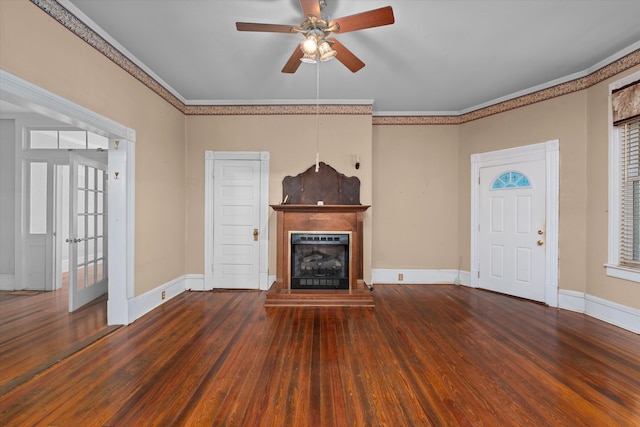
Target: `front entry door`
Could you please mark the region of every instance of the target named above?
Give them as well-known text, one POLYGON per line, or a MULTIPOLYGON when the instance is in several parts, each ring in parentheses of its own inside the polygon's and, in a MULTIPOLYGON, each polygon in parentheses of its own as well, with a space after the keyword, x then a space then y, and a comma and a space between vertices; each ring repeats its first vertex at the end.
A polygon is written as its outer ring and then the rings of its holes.
POLYGON ((69 247, 69 312, 75 310, 107 292, 107 223, 106 218, 107 206, 107 169, 105 164, 73 154, 70 158, 70 191, 69 196, 70 204, 69 247))
POLYGON ((494 291, 541 302, 545 301, 546 258, 545 251, 545 202, 546 198, 545 165, 544 160, 480 168, 480 217, 479 246, 480 254, 479 287, 494 291))
POLYGON ((233 160, 221 159, 214 162, 214 180, 213 257, 213 287, 218 288, 243 289, 260 289, 260 218, 261 160, 233 160))

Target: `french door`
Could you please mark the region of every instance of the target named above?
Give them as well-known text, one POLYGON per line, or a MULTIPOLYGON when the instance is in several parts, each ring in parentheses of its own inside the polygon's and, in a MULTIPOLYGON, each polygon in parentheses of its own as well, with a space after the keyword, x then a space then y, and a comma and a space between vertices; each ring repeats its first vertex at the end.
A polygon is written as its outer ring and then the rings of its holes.
POLYGON ((69 194, 70 206, 70 213, 69 236, 66 240, 69 245, 69 312, 75 310, 107 292, 107 223, 106 219, 107 205, 107 169, 106 165, 95 160, 88 159, 73 153, 70 158, 70 190, 69 194))

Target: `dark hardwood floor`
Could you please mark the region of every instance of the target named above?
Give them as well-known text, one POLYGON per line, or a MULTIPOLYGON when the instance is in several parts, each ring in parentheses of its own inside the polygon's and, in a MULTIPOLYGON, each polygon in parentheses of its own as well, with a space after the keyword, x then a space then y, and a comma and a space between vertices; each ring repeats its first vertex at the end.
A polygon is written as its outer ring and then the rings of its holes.
POLYGON ((375 288, 376 308, 312 307, 284 308, 264 307, 265 292, 185 292, 126 327, 121 328, 68 357, 0 397, 0 426, 441 426, 640 426, 640 336, 586 316, 488 292, 451 285, 380 285, 375 288))
POLYGON ((73 313, 68 313, 68 290, 65 282, 62 289, 51 292, 16 292, 0 291, 0 396, 37 375, 46 369, 115 329, 107 326, 106 309, 106 295, 92 302, 73 313))

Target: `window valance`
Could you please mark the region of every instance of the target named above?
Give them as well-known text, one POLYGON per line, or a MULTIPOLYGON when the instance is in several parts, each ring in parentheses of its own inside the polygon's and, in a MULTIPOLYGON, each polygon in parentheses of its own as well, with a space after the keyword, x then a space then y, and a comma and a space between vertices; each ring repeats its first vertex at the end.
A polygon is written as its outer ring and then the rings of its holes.
POLYGON ((612 93, 613 120, 615 126, 631 119, 640 118, 640 80, 615 90, 612 93))

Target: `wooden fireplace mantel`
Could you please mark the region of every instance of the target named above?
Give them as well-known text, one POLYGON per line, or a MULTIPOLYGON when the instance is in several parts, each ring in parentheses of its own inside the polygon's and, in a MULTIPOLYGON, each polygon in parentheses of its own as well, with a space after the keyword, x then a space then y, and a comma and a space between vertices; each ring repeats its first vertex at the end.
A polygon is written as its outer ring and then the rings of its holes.
POLYGON ((277 242, 276 281, 267 295, 266 305, 356 305, 373 306, 373 298, 364 281, 363 250, 363 222, 364 212, 371 206, 367 205, 323 205, 301 204, 280 204, 271 206, 277 214, 277 242), (290 267, 290 232, 351 232, 350 248, 351 252, 351 262, 349 272, 349 290, 319 290, 311 291, 290 289, 289 271, 290 267), (296 300, 296 304, 285 304, 279 298, 287 298, 291 301, 296 300), (354 303, 338 303, 339 300, 348 300, 355 297, 354 303))

